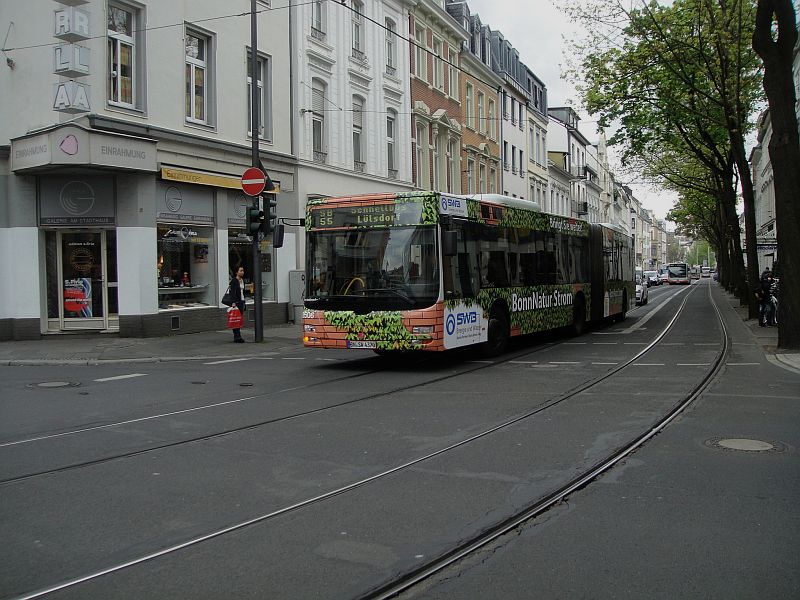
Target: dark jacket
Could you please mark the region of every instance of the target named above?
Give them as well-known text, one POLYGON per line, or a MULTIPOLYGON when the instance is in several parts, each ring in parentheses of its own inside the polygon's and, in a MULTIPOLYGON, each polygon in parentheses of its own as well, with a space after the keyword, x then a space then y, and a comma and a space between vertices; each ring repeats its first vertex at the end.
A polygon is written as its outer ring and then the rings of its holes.
POLYGON ((238 278, 234 277, 231 281, 229 285, 231 298, 236 306, 241 310, 244 303, 242 299, 243 295, 242 291, 242 287, 239 282, 238 278))

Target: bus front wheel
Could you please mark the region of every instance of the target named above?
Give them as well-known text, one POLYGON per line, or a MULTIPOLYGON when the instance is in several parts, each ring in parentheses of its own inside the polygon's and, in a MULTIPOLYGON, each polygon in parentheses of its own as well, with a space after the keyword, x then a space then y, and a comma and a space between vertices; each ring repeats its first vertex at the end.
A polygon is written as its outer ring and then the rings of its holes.
POLYGON ((493 308, 489 318, 487 336, 487 340, 484 344, 483 349, 484 356, 491 357, 500 355, 507 350, 510 334, 509 323, 504 310, 497 308, 493 308))

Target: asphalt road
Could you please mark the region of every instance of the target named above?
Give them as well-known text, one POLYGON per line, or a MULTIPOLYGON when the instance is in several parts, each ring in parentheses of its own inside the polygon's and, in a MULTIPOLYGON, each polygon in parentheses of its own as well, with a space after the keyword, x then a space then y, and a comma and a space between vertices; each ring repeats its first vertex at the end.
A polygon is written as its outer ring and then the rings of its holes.
MULTIPOLYGON (((0 596, 15 597, 86 577, 52 595, 79 598, 171 597, 356 598, 502 520, 595 463, 646 428, 698 383, 721 349, 722 337, 707 281, 686 288, 651 288, 650 304, 632 311, 627 322, 605 326, 578 338, 543 336, 518 343, 501 359, 486 362, 469 353, 394 363, 365 352, 314 351, 291 346, 266 357, 166 363, 2 368, 0 434, 0 596), (662 342, 630 367, 591 390, 549 407, 545 405, 641 352, 683 308, 662 342)), ((733 327, 733 346, 722 376, 690 412, 620 466, 510 538, 410 593, 416 597, 480 598, 667 597, 757 597, 798 596, 798 519, 788 500, 797 493, 798 376, 769 365, 761 351, 733 327), (707 441, 733 435, 773 440, 780 451, 761 453, 723 451, 707 441)))

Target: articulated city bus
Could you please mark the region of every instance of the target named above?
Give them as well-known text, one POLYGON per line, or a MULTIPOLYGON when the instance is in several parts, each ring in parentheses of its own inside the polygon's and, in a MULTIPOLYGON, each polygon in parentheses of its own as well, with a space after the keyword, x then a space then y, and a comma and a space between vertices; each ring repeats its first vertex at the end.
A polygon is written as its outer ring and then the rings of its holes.
POLYGON ((691 276, 689 267, 687 263, 679 262, 674 262, 667 265, 667 270, 668 276, 667 280, 669 284, 684 284, 688 285, 691 284, 691 276))
POLYGON ((480 343, 487 354, 502 353, 510 337, 564 327, 579 335, 587 323, 610 317, 622 320, 635 296, 631 240, 622 229, 540 212, 534 203, 494 194, 456 196, 433 192, 406 192, 309 200, 306 212, 306 285, 303 316, 304 342, 306 347, 372 349, 380 353, 413 350, 441 351, 480 343))

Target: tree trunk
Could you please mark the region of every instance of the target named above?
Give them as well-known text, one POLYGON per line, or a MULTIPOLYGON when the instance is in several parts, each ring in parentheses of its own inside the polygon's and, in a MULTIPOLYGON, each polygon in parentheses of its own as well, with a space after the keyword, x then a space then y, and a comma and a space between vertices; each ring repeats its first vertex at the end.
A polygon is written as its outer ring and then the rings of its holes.
POLYGON ((796 98, 792 70, 794 48, 797 42, 796 17, 792 0, 758 0, 753 46, 764 62, 764 87, 768 102, 772 127, 772 136, 768 147, 774 180, 778 258, 782 278, 780 283, 779 348, 800 349, 800 234, 800 151, 797 115, 795 111, 796 98), (773 38, 773 19, 777 20, 777 37, 773 38))
MULTIPOLYGON (((741 131, 737 129, 729 132, 733 156, 739 176, 744 208, 746 254, 747 256, 747 265, 746 269, 748 290, 753 290, 759 283, 759 269, 756 231, 755 202, 750 166, 746 156, 744 140, 741 131)), ((758 304, 754 293, 748 293, 748 312, 749 318, 758 318, 758 304)))

